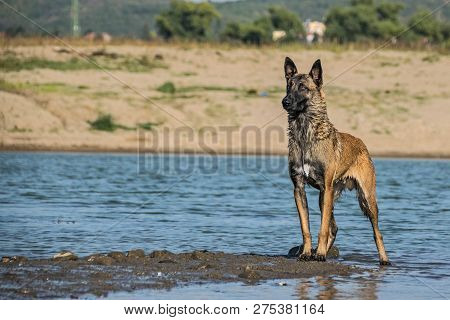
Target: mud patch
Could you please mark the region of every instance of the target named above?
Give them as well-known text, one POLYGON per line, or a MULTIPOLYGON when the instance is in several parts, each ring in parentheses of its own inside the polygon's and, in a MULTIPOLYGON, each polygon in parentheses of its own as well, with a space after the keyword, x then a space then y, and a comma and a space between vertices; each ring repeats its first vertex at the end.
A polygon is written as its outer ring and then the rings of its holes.
POLYGON ((250 254, 232 254, 220 252, 196 251, 176 254, 168 251, 155 251, 147 255, 141 250, 134 250, 127 253, 115 252, 104 254, 96 254, 79 258, 66 252, 63 259, 59 256, 55 259, 19 259, 5 258, 0 265, 0 299, 37 299, 69 298, 76 299, 89 293, 100 297, 114 291, 131 291, 143 289, 169 289, 178 285, 200 284, 211 282, 241 282, 252 284, 265 280, 275 279, 306 278, 323 275, 335 275, 346 276, 368 270, 333 262, 298 262, 295 258, 288 256, 274 256, 250 254))

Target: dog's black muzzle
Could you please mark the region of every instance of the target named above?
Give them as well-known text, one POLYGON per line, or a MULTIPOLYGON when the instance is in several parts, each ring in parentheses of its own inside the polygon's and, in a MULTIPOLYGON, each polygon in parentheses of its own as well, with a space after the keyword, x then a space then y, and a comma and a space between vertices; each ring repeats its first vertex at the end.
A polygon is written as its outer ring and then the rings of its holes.
POLYGON ((304 111, 306 107, 305 103, 305 100, 303 100, 299 102, 294 102, 292 98, 288 96, 287 95, 284 99, 283 97, 282 104, 283 108, 289 113, 299 113, 304 111))
POLYGON ((282 100, 282 105, 283 107, 286 111, 290 111, 289 110, 292 105, 292 100, 287 97, 286 97, 282 100))

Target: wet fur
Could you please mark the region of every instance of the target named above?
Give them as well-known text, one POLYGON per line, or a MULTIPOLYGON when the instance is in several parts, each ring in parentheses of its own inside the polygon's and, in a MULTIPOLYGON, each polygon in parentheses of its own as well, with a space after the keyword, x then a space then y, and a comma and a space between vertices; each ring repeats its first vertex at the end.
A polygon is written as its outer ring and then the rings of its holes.
POLYGON ((304 244, 299 259, 325 261, 327 252, 333 244, 337 234, 338 228, 334 218, 334 204, 344 190, 356 189, 359 202, 362 211, 371 221, 381 264, 390 264, 385 251, 382 237, 378 227, 378 208, 376 198, 376 181, 374 167, 367 148, 361 140, 349 134, 338 132, 328 118, 324 92, 322 86, 322 67, 319 59, 315 62, 309 74, 299 74, 292 59, 286 58, 285 65, 285 75, 287 84, 286 95, 282 103, 288 114, 289 158, 289 171, 294 187, 294 196, 299 214, 304 244), (305 188, 307 183, 320 191, 319 202, 322 218, 317 250, 314 256, 309 228, 309 214, 305 188))

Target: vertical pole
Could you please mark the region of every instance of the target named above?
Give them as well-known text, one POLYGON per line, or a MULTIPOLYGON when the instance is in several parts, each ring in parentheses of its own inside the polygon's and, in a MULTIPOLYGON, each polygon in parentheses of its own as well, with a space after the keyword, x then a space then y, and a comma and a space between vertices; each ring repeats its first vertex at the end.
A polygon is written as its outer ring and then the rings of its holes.
POLYGON ((71 14, 72 18, 72 33, 74 37, 78 37, 80 35, 79 16, 79 5, 78 0, 72 0, 71 14))

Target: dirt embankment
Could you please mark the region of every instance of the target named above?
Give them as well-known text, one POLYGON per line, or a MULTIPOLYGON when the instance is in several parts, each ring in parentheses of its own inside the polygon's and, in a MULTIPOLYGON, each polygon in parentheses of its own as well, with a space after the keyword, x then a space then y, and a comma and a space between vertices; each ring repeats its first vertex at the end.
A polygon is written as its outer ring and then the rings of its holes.
MULTIPOLYGON (((315 276, 341 275, 346 276, 363 271, 362 269, 334 262, 300 262, 291 256, 272 256, 249 254, 232 254, 220 252, 196 251, 176 254, 166 251, 155 251, 147 255, 143 250, 134 250, 127 253, 115 252, 104 254, 97 254, 80 258, 69 252, 56 255, 53 259, 37 259, 29 260, 24 257, 4 257, 0 266, 0 299, 23 299, 38 298, 42 299, 61 298, 78 298, 88 294, 104 296, 113 291, 132 291, 142 289, 166 289, 181 285, 197 284, 213 282, 242 282, 250 284, 270 279, 307 278, 315 276)), ((334 247, 331 251, 331 256, 339 254, 334 247)))
POLYGON ((103 51, 94 46, 78 47, 79 51, 94 60, 102 69, 85 61, 77 54, 50 46, 4 47, 1 54, 0 87, 0 149, 7 150, 125 151, 194 152, 286 154, 287 150, 286 116, 280 105, 284 92, 283 62, 286 55, 295 60, 301 72, 307 73, 315 59, 320 58, 324 69, 325 89, 330 119, 340 131, 347 132, 363 139, 372 154, 386 156, 409 156, 450 157, 450 114, 448 110, 450 99, 450 74, 444 70, 450 63, 450 57, 431 52, 380 51, 349 70, 349 68, 369 52, 353 50, 338 52, 295 48, 242 48, 123 45, 109 46, 103 51), (110 114, 109 122, 101 117, 110 114))

